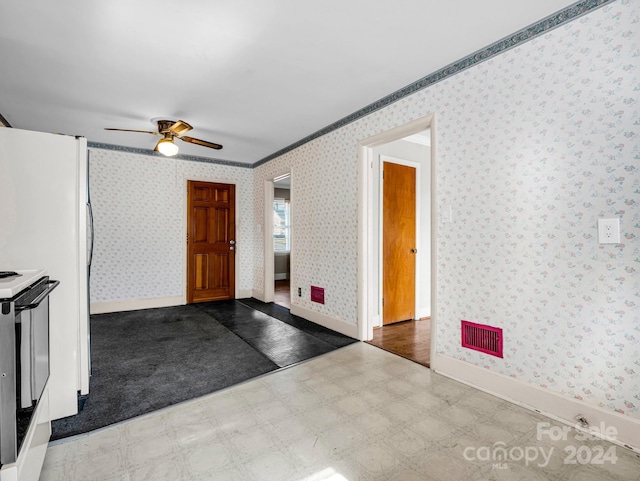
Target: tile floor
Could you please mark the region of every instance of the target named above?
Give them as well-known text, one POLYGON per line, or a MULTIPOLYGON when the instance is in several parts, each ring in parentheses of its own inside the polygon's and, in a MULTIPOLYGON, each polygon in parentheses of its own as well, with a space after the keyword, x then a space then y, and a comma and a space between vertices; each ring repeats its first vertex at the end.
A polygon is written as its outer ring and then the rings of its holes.
POLYGON ((592 481, 615 480, 640 480, 640 456, 600 440, 577 441, 572 433, 567 440, 536 439, 537 423, 553 421, 433 373, 427 368, 364 343, 357 343, 295 366, 207 396, 159 411, 82 437, 52 445, 48 449, 41 481, 139 481, 191 481, 206 480, 237 481, 267 480, 280 481, 402 481, 559 480, 592 481), (617 458, 616 463, 565 464, 568 455, 573 448, 581 453, 579 460, 617 458), (498 466, 483 459, 496 446, 506 447, 510 457, 498 466), (527 453, 533 461, 518 460, 520 453, 527 453))

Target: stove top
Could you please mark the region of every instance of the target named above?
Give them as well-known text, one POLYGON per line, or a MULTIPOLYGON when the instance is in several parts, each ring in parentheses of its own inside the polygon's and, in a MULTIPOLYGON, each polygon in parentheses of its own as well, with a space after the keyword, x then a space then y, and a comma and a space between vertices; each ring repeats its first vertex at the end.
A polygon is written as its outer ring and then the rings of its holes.
POLYGON ((15 272, 16 275, 0 278, 0 299, 10 299, 35 282, 47 274, 45 270, 41 269, 35 269, 31 270, 1 271, 0 272, 15 272))

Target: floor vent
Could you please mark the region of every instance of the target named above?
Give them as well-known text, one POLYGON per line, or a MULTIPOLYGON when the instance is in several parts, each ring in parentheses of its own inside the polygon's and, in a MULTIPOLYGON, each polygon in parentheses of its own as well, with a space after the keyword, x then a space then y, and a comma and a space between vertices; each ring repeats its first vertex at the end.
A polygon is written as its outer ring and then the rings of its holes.
POLYGON ((462 346, 471 349, 502 358, 503 358, 503 340, 502 329, 490 326, 473 323, 468 321, 462 320, 462 346))

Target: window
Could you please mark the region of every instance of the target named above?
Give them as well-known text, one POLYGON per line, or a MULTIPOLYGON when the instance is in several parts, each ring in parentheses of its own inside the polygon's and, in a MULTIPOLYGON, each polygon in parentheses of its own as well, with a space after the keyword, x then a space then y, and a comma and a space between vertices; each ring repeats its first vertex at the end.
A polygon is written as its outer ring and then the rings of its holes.
POLYGON ((276 198, 274 201, 274 227, 273 231, 274 235, 274 252, 289 252, 290 250, 291 237, 290 216, 290 205, 289 201, 281 198, 276 198))

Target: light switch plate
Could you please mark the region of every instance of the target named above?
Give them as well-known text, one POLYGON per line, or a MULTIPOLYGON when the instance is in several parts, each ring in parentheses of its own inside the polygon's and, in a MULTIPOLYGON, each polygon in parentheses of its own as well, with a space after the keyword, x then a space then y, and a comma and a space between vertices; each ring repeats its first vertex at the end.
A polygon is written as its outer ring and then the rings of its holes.
POLYGON ((600 244, 616 244, 620 243, 620 231, 619 218, 602 218, 598 220, 598 239, 600 244))
POLYGON ((451 223, 452 221, 452 204, 448 204, 443 206, 441 213, 441 222, 444 223, 451 223))

